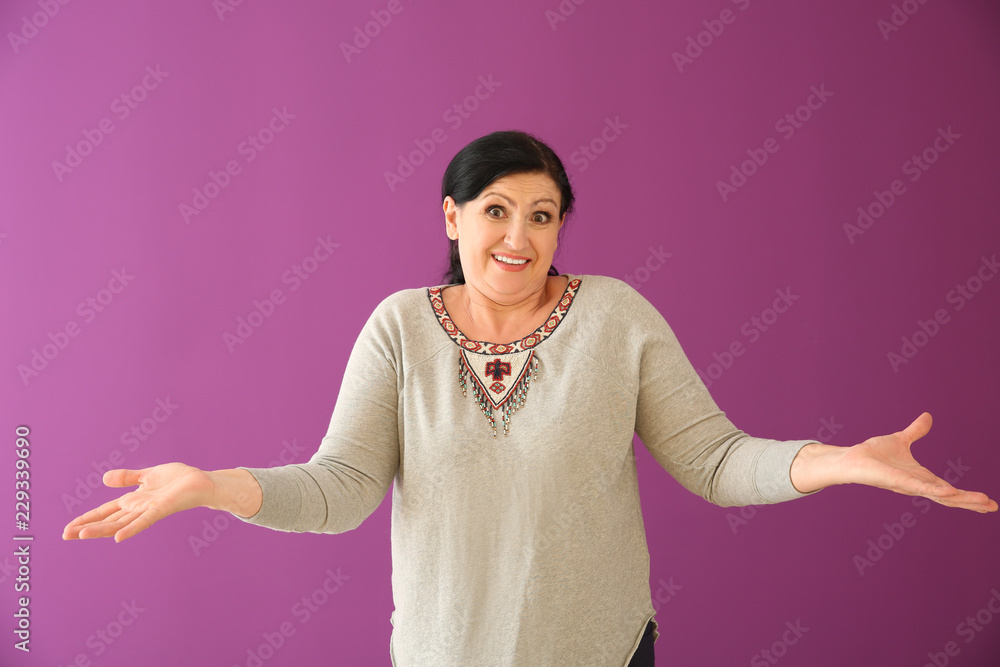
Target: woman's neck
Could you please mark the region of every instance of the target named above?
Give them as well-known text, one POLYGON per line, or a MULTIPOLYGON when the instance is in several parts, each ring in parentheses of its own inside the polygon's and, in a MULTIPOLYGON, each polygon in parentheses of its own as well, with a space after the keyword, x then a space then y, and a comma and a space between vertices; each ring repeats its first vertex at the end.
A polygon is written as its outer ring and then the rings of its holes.
POLYGON ((515 302, 504 302, 493 299, 468 284, 456 291, 457 298, 448 309, 454 318, 458 314, 462 321, 455 324, 469 338, 494 342, 504 342, 517 339, 534 331, 548 316, 562 292, 558 289, 561 283, 564 291, 567 278, 559 277, 548 277, 541 287, 515 302), (457 312, 452 312, 457 305, 457 312))

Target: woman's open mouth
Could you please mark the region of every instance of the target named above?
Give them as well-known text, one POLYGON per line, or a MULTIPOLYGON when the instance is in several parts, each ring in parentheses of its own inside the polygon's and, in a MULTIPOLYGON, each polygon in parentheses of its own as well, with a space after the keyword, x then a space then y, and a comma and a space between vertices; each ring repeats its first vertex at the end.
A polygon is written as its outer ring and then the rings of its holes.
POLYGON ((522 270, 526 267, 530 260, 523 258, 516 258, 504 255, 493 254, 492 257, 495 263, 505 270, 512 271, 517 271, 522 270))

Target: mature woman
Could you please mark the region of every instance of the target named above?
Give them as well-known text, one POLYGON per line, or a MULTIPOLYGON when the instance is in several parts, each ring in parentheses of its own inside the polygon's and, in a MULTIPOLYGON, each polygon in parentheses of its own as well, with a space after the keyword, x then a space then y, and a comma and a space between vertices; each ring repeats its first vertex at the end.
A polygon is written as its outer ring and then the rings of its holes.
POLYGON ((842 448, 807 440, 779 441, 752 437, 737 429, 720 411, 659 312, 627 283, 604 276, 561 274, 551 265, 561 229, 575 199, 562 163, 549 147, 526 133, 505 130, 475 140, 454 156, 443 177, 442 198, 451 265, 443 286, 397 291, 379 304, 360 333, 349 360, 327 434, 309 463, 266 469, 242 468, 207 472, 179 463, 105 473, 108 487, 140 487, 77 518, 66 527, 63 538, 130 537, 176 511, 201 506, 230 512, 247 522, 283 531, 341 533, 355 528, 377 508, 392 483, 392 579, 394 598, 390 652, 393 665, 652 665, 656 626, 649 585, 649 559, 637 488, 633 436, 636 432, 655 459, 690 491, 722 506, 775 503, 799 498, 834 484, 861 483, 982 512, 998 510, 985 494, 958 490, 918 464, 909 453, 910 444, 928 432, 932 418, 925 412, 903 431, 842 448))

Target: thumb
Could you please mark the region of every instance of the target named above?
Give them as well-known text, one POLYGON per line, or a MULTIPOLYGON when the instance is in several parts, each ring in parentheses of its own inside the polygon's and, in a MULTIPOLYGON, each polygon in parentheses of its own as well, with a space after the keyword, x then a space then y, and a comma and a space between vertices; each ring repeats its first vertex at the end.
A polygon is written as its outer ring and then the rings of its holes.
POLYGON ((103 478, 103 483, 109 487, 125 487, 138 485, 140 482, 139 478, 142 471, 138 470, 124 469, 113 469, 104 473, 103 478))
POLYGON ((928 412, 924 412, 907 427, 901 433, 907 441, 911 443, 922 437, 928 433, 932 425, 932 417, 928 412))

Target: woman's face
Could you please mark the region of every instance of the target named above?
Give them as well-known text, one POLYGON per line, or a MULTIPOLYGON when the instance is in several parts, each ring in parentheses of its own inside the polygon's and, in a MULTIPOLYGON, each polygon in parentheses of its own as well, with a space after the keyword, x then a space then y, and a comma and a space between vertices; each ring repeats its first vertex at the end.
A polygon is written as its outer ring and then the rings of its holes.
POLYGON ((497 303, 516 303, 544 288, 557 244, 558 232, 564 220, 558 217, 561 203, 559 189, 551 177, 543 173, 510 174, 494 181, 475 199, 458 208, 450 196, 445 198, 444 205, 448 238, 458 239, 460 260, 466 283, 497 303))

